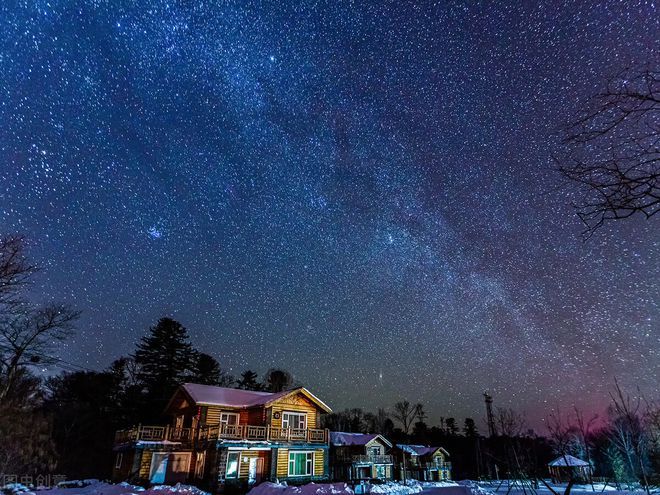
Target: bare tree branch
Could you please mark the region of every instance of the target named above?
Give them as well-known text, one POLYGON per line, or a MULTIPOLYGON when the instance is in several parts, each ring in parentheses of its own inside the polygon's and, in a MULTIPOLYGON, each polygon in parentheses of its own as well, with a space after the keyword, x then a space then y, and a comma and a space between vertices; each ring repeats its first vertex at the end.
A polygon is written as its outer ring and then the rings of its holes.
POLYGON ((583 114, 564 129, 563 150, 554 158, 558 169, 564 177, 578 185, 580 198, 574 205, 579 217, 585 225, 584 235, 587 239, 606 222, 630 217, 638 213, 649 219, 660 210, 660 71, 650 65, 640 69, 625 69, 609 81, 604 89, 589 101, 583 114))

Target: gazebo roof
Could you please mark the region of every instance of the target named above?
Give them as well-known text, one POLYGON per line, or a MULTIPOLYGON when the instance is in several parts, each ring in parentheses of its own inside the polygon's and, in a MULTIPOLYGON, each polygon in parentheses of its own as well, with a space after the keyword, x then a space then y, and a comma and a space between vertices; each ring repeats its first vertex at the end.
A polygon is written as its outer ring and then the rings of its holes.
POLYGON ((562 455, 549 463, 548 466, 555 467, 585 467, 589 466, 589 463, 578 458, 570 455, 562 455))

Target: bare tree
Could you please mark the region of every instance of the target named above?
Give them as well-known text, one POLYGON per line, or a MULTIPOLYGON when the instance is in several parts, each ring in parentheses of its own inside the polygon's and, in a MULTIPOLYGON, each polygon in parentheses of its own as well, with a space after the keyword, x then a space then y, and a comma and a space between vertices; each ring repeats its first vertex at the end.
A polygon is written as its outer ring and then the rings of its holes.
POLYGON ((624 393, 616 379, 615 388, 610 394, 612 400, 611 413, 613 417, 610 433, 610 438, 613 444, 624 457, 632 474, 638 475, 641 479, 648 494, 650 494, 650 490, 646 462, 648 455, 649 440, 642 415, 642 401, 640 393, 637 399, 632 399, 629 395, 624 393))
POLYGON ((569 124, 564 132, 563 149, 556 158, 559 170, 566 178, 580 185, 580 199, 575 204, 578 215, 587 228, 584 233, 586 238, 607 221, 626 218, 638 213, 650 218, 660 210, 660 72, 655 68, 648 66, 643 68, 629 68, 622 71, 609 81, 604 89, 590 99, 581 116, 569 124))
POLYGON ((496 411, 495 420, 499 434, 503 436, 512 438, 520 436, 525 429, 526 425, 525 418, 519 413, 510 408, 497 408, 496 411))
POLYGON ((577 434, 583 451, 586 458, 586 462, 588 462, 590 467, 589 472, 589 477, 591 482, 591 467, 592 463, 591 454, 591 441, 593 425, 595 424, 598 419, 598 415, 594 414, 589 420, 586 420, 582 411, 575 406, 574 409, 576 417, 576 426, 575 430, 577 434))
POLYGON ((425 416, 422 404, 411 405, 409 401, 406 400, 395 403, 394 410, 392 417, 401 424, 402 430, 406 436, 410 433, 410 428, 418 418, 425 416))
POLYGON ((29 366, 50 364, 56 360, 52 354, 55 346, 71 333, 73 322, 78 318, 79 313, 64 305, 54 303, 40 308, 21 299, 21 292, 30 284, 30 278, 37 269, 27 261, 24 255, 24 240, 20 237, 11 236, 0 239, 0 402, 7 396, 17 380, 19 370, 29 366))
POLYGON ((0 315, 5 315, 14 307, 21 302, 19 295, 28 283, 31 276, 37 271, 36 267, 28 262, 24 254, 24 238, 20 236, 7 236, 0 239, 0 315))

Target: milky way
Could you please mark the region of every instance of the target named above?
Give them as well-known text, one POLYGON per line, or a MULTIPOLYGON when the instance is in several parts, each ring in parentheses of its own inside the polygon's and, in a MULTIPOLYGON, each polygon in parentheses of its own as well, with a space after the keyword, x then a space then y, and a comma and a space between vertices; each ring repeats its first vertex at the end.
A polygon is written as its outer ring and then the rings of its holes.
POLYGON ((425 403, 432 423, 442 416, 482 416, 481 392, 489 389, 497 404, 525 411, 533 424, 555 406, 602 410, 615 375, 629 389, 638 384, 649 396, 660 394, 659 223, 637 219, 606 226, 586 243, 580 236, 582 227, 570 206, 575 193, 552 169, 558 129, 606 79, 626 67, 649 62, 660 37, 660 16, 651 2, 532 4, 528 2, 459 3, 355 2, 147 2, 91 0, 9 1, 0 5, 0 233, 19 232, 30 238, 30 254, 43 268, 34 297, 67 301, 83 311, 77 334, 62 352, 69 362, 99 370, 117 356, 131 352, 138 337, 162 315, 171 315, 187 326, 194 342, 233 372, 283 366, 335 408, 388 406, 403 397, 425 403))

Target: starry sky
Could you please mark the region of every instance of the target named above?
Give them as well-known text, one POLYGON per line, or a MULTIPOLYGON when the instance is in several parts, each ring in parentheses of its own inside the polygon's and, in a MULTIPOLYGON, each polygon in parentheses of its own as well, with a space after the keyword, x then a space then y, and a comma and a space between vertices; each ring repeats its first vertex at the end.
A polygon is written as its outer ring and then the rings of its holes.
POLYGON ((559 129, 606 79, 624 68, 651 61, 660 39, 660 16, 652 2, 318 2, 57 0, 7 0, 0 5, 0 233, 24 233, 30 240, 30 254, 41 267, 33 298, 68 302, 83 311, 76 335, 61 352, 70 363, 98 370, 131 351, 139 337, 162 315, 174 316, 188 328, 194 343, 235 374, 249 367, 261 372, 274 365, 283 367, 335 408, 388 406, 403 398, 425 403, 431 424, 443 416, 483 418, 482 392, 489 389, 497 404, 523 411, 534 426, 554 407, 603 411, 614 376, 628 389, 638 384, 648 396, 660 395, 660 238, 657 220, 634 219, 604 227, 586 243, 580 235, 583 228, 570 205, 576 194, 552 169, 559 129))

